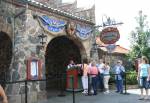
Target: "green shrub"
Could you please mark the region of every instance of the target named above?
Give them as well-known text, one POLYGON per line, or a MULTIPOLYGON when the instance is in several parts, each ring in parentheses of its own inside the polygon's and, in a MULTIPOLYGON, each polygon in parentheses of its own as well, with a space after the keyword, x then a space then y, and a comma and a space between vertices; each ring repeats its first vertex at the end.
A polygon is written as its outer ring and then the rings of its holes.
POLYGON ((135 71, 128 71, 126 75, 126 83, 130 85, 134 85, 137 84, 137 72, 135 71))
POLYGON ((109 83, 112 83, 110 84, 115 83, 115 76, 111 74, 110 76, 109 83))
MULTIPOLYGON (((137 75, 136 71, 127 71, 126 74, 126 84, 129 85, 133 85, 137 84, 137 75)), ((114 76, 112 72, 110 78, 109 82, 110 84, 115 83, 115 74, 114 76)))

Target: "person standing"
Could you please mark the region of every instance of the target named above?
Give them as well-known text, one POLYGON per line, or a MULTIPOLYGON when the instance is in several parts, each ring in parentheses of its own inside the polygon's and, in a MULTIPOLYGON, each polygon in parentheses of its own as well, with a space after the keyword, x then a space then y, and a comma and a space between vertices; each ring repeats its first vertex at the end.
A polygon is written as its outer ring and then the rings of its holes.
POLYGON ((83 62, 83 64, 81 64, 81 68, 83 72, 82 79, 82 84, 84 91, 81 93, 87 94, 88 92, 88 68, 87 59, 84 59, 83 62))
POLYGON ((93 94, 94 92, 92 85, 92 75, 89 74, 90 68, 91 70, 93 60, 91 59, 90 58, 88 65, 88 91, 89 89, 88 93, 91 94, 89 93, 93 94))
POLYGON ((94 94, 92 95, 97 95, 97 82, 98 68, 96 67, 96 63, 94 62, 92 62, 90 69, 89 67, 89 72, 87 72, 91 75, 92 79, 92 87, 94 91, 94 94))
POLYGON ((104 69, 103 71, 104 66, 104 62, 103 59, 100 59, 99 64, 97 64, 98 72, 99 70, 98 79, 98 87, 99 87, 101 92, 104 91, 104 86, 103 75, 104 69))
POLYGON ((150 72, 150 66, 149 66, 147 57, 143 56, 142 56, 141 60, 142 60, 140 64, 139 65, 138 70, 138 74, 137 79, 139 82, 140 92, 141 90, 141 95, 139 99, 140 100, 148 99, 148 88, 146 86, 147 81, 150 79, 150 74, 149 76, 150 72), (144 98, 143 92, 144 88, 146 92, 146 96, 144 98))
POLYGON ((68 63, 67 69, 69 69, 75 66, 76 66, 73 60, 70 60, 69 65, 68 63))
POLYGON ((109 63, 105 63, 104 68, 104 73, 103 71, 104 79, 103 77, 104 81, 103 79, 104 83, 105 92, 103 93, 108 94, 109 92, 109 83, 108 85, 110 77, 110 73, 108 72, 110 72, 110 68, 109 63))
POLYGON ((3 99, 3 102, 1 103, 8 103, 7 97, 4 91, 4 90, 0 84, 0 95, 3 99))
POLYGON ((116 87, 117 90, 115 91, 121 94, 123 93, 123 79, 124 79, 121 74, 121 72, 125 72, 125 69, 123 65, 122 66, 122 61, 120 60, 118 60, 117 63, 114 68, 115 71, 115 75, 116 87))

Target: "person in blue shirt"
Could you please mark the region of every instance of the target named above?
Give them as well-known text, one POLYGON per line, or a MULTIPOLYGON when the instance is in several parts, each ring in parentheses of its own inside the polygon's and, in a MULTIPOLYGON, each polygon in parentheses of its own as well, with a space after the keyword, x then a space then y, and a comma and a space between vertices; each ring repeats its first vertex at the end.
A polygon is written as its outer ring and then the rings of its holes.
POLYGON ((147 57, 143 56, 142 55, 141 62, 138 67, 138 73, 137 80, 139 81, 139 85, 141 92, 141 97, 138 99, 141 100, 148 99, 148 88, 146 86, 147 81, 149 81, 150 67, 148 63, 148 61, 147 57), (146 96, 144 98, 143 92, 144 88, 146 92, 146 96))
POLYGON ((123 65, 122 66, 122 61, 120 60, 118 60, 116 65, 115 65, 113 69, 114 69, 115 75, 116 84, 116 88, 117 90, 115 91, 122 94, 123 92, 123 78, 121 74, 121 72, 125 72, 125 69, 123 65))

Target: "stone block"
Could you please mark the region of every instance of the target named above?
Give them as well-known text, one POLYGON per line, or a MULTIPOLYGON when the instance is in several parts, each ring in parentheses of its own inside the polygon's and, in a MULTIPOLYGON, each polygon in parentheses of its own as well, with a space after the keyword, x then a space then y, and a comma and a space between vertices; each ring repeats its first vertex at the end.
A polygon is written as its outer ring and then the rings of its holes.
POLYGON ((7 31, 7 26, 4 22, 4 24, 2 24, 2 31, 5 32, 7 31))
POLYGON ((37 103, 37 92, 32 92, 28 94, 28 103, 37 103))
POLYGON ((2 31, 3 22, 2 24, 0 21, 0 31, 2 31))
POLYGON ((7 34, 11 37, 12 37, 13 32, 12 28, 10 24, 8 24, 7 30, 7 34))
POLYGON ((46 91, 42 91, 37 93, 37 97, 38 101, 42 100, 46 100, 47 98, 47 92, 46 91))
POLYGON ((8 103, 22 103, 21 100, 22 102, 21 98, 22 100, 21 95, 8 95, 8 103))
MULTIPOLYGON (((28 92, 27 98, 27 102, 30 103, 37 103, 37 92, 30 92, 29 94, 28 92)), ((25 103, 25 94, 22 94, 21 99, 23 101, 19 102, 17 103, 25 103)))
MULTIPOLYGON (((22 94, 18 95, 8 95, 8 99, 9 103, 25 103, 25 94, 22 94)), ((27 102, 30 103, 37 103, 37 92, 30 92, 32 93, 28 93, 27 98, 27 102)), ((0 101, 0 103, 1 103, 1 102, 0 101)))
POLYGON ((31 28, 29 31, 29 34, 35 34, 36 30, 35 28, 31 28))

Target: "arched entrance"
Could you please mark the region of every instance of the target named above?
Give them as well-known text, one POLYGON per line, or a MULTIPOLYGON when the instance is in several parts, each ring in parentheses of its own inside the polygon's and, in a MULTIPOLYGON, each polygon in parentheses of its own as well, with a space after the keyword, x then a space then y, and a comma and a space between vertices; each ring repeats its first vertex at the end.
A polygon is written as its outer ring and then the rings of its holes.
MULTIPOLYGON (((0 32, 0 80, 1 82, 5 81, 8 74, 7 74, 11 63, 12 55, 12 42, 9 36, 5 33, 1 31, 0 32)), ((4 86, 3 84, 2 86, 4 86)))
MULTIPOLYGON (((55 77, 59 75, 60 74, 66 73, 67 65, 69 64, 69 60, 72 59, 76 62, 74 63, 81 63, 81 47, 83 46, 79 46, 75 43, 76 41, 75 39, 75 42, 69 38, 65 36, 59 36, 61 37, 57 37, 51 40, 47 47, 46 52, 45 59, 46 67, 46 71, 47 77, 55 77)), ((59 84, 60 83, 53 83, 51 81, 50 86, 48 82, 47 85, 47 86, 51 88, 56 87, 54 88, 58 88, 59 84)), ((82 45, 81 43, 80 45, 82 45)))

